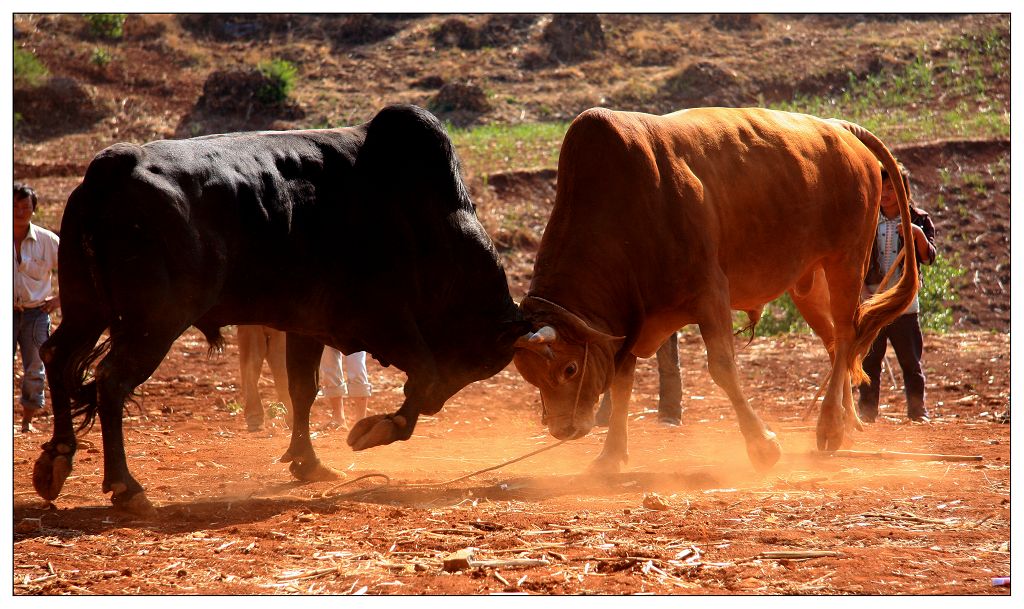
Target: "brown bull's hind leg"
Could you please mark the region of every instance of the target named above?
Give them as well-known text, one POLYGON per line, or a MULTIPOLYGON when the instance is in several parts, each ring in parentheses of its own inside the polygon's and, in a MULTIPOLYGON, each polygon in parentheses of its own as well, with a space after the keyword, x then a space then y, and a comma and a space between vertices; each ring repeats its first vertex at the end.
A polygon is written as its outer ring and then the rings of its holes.
POLYGON ((293 415, 290 445, 279 461, 290 463, 289 471, 299 480, 308 481, 334 480, 343 477, 341 473, 321 463, 314 450, 311 442, 309 421, 311 408, 318 390, 318 367, 323 348, 322 344, 308 337, 288 332, 286 339, 286 362, 289 390, 295 411, 293 415))
POLYGON ((863 280, 858 271, 859 267, 852 258, 827 264, 825 268, 829 291, 830 305, 835 331, 835 349, 833 371, 822 405, 816 431, 818 450, 837 450, 852 443, 852 430, 863 429, 853 403, 851 382, 849 368, 853 356, 851 352, 854 335, 854 317, 858 304, 863 280))
POLYGON ((827 282, 822 267, 816 267, 801 278, 793 289, 788 291, 796 307, 807 323, 822 342, 830 357, 830 361, 834 361, 834 329, 831 314, 831 308, 827 282))
POLYGON ((636 357, 628 354, 625 359, 616 369, 611 389, 611 400, 612 404, 609 422, 609 430, 601 453, 588 469, 595 473, 611 474, 618 473, 622 465, 626 464, 628 460, 627 442, 628 436, 628 407, 634 380, 636 357))
MULTIPOLYGON (((740 387, 734 357, 733 336, 731 330, 731 313, 727 302, 708 303, 699 322, 700 331, 707 350, 708 368, 714 382, 726 392, 737 415, 741 431, 745 439, 749 458, 757 471, 767 471, 777 462, 781 455, 781 449, 775 434, 768 429, 746 400, 740 387)), ((727 289, 717 290, 722 294, 727 294, 727 289)))

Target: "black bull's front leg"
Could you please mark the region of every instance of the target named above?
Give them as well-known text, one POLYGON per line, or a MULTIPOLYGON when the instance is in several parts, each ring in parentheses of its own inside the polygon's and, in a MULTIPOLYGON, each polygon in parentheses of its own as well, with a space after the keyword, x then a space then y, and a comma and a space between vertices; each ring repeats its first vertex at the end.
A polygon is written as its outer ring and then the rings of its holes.
POLYGON ((381 354, 396 354, 387 359, 408 375, 404 390, 405 398, 399 409, 393 413, 365 417, 354 425, 347 438, 347 444, 357 451, 410 439, 420 414, 433 414, 439 411, 447 398, 454 394, 442 379, 433 354, 414 321, 408 318, 404 324, 392 324, 387 336, 378 336, 381 354))
POLYGON ((310 435, 310 411, 318 390, 318 368, 324 345, 309 337, 292 333, 286 333, 286 364, 290 395, 294 409, 291 440, 288 448, 279 461, 291 463, 289 470, 297 479, 305 481, 331 480, 341 478, 341 473, 321 463, 312 446, 310 435))
POLYGON ((407 440, 411 437, 421 411, 431 414, 438 411, 444 400, 430 397, 438 385, 436 373, 432 374, 415 373, 409 372, 409 378, 404 389, 405 399, 397 412, 388 414, 368 416, 357 422, 348 435, 347 442, 353 449, 357 451, 402 440, 407 440))

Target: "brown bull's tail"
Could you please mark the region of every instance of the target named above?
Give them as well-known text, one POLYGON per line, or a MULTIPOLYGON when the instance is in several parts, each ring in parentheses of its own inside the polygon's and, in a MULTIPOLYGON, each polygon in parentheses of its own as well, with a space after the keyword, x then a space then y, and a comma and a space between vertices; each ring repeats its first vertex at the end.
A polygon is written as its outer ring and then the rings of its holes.
MULTIPOLYGON (((912 303, 918 288, 918 272, 914 256, 908 255, 904 257, 902 274, 896 285, 873 296, 859 305, 854 316, 854 337, 847 361, 847 366, 853 383, 857 384, 868 379, 862 368, 862 359, 882 328, 893 321, 912 303)), ((860 126, 846 121, 832 119, 830 122, 854 134, 873 154, 885 169, 897 195, 900 212, 904 251, 913 251, 914 243, 909 204, 909 195, 905 187, 897 162, 886 146, 872 133, 860 126)), ((868 247, 874 247, 874 231, 868 247)), ((870 264, 870 248, 864 264, 870 264)))

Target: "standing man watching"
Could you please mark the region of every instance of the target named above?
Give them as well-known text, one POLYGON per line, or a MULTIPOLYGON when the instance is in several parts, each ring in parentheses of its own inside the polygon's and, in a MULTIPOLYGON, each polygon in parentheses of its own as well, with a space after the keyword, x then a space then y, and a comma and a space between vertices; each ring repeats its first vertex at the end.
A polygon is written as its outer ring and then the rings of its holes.
POLYGON ((13 323, 14 355, 20 347, 24 374, 21 383, 22 433, 33 432, 32 419, 41 412, 44 405, 45 371, 38 350, 50 334, 50 314, 60 307, 59 297, 54 293, 51 275, 57 269, 58 235, 31 222, 37 203, 36 193, 30 186, 15 182, 13 203, 14 253, 14 308, 13 323))
MULTIPOLYGON (((677 330, 660 346, 656 353, 659 377, 658 421, 663 425, 674 427, 682 424, 682 388, 678 348, 679 334, 677 330)), ((595 414, 596 425, 604 427, 608 425, 611 412, 610 391, 604 393, 604 395, 599 407, 595 414)))
MULTIPOLYGON (((920 301, 916 295, 910 306, 890 324, 881 330, 863 360, 863 367, 869 381, 859 385, 858 413, 861 420, 870 423, 876 420, 879 411, 881 365, 888 343, 892 345, 903 374, 908 417, 911 421, 926 422, 929 415, 925 401, 925 378, 921 363, 923 352, 923 336, 919 322, 920 301)), ((865 299, 896 282, 901 269, 894 270, 894 276, 886 286, 880 286, 885 274, 895 263, 904 244, 901 234, 898 200, 886 172, 883 168, 881 201, 875 241, 862 295, 865 299)), ((915 205, 911 198, 910 211, 914 243, 910 247, 920 276, 920 264, 933 264, 936 257, 934 224, 927 213, 915 205)), ((909 173, 900 165, 901 176, 905 191, 910 195, 909 173)))

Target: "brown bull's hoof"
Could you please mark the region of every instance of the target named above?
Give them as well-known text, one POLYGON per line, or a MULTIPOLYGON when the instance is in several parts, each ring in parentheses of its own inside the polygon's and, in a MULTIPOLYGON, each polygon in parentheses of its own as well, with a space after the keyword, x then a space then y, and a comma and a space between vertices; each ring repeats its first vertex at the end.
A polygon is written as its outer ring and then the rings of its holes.
POLYGON ((833 451, 842 448, 845 435, 843 425, 831 426, 824 425, 819 421, 816 432, 817 445, 818 451, 833 451))
POLYGON ((325 481, 336 480, 346 477, 345 474, 323 464, 318 458, 307 462, 293 461, 288 469, 296 479, 305 482, 325 481))
POLYGON ((847 410, 845 425, 847 434, 852 435, 853 430, 863 432, 864 430, 864 426, 857 412, 856 408, 852 408, 847 410))
POLYGON ((125 512, 136 516, 145 517, 150 517, 156 515, 156 509, 146 496, 144 491, 139 491, 135 493, 127 496, 115 493, 111 500, 113 505, 116 510, 125 512))
POLYGON ((409 435, 404 431, 407 424, 405 417, 398 415, 374 415, 362 419, 356 423, 348 435, 347 442, 355 451, 364 450, 375 446, 389 444, 399 440, 406 439, 409 435))
POLYGON ((586 473, 589 475, 595 475, 604 476, 618 474, 622 468, 628 461, 628 454, 618 455, 610 455, 603 452, 587 467, 586 473))
POLYGON ((57 451, 44 450, 37 459, 33 468, 33 486, 39 496, 48 501, 52 501, 57 498, 65 482, 72 470, 72 460, 70 447, 66 445, 59 445, 57 451))
POLYGON ((752 442, 747 443, 748 456, 756 471, 763 473, 769 471, 778 461, 782 455, 781 447, 774 432, 767 431, 764 437, 752 442))

